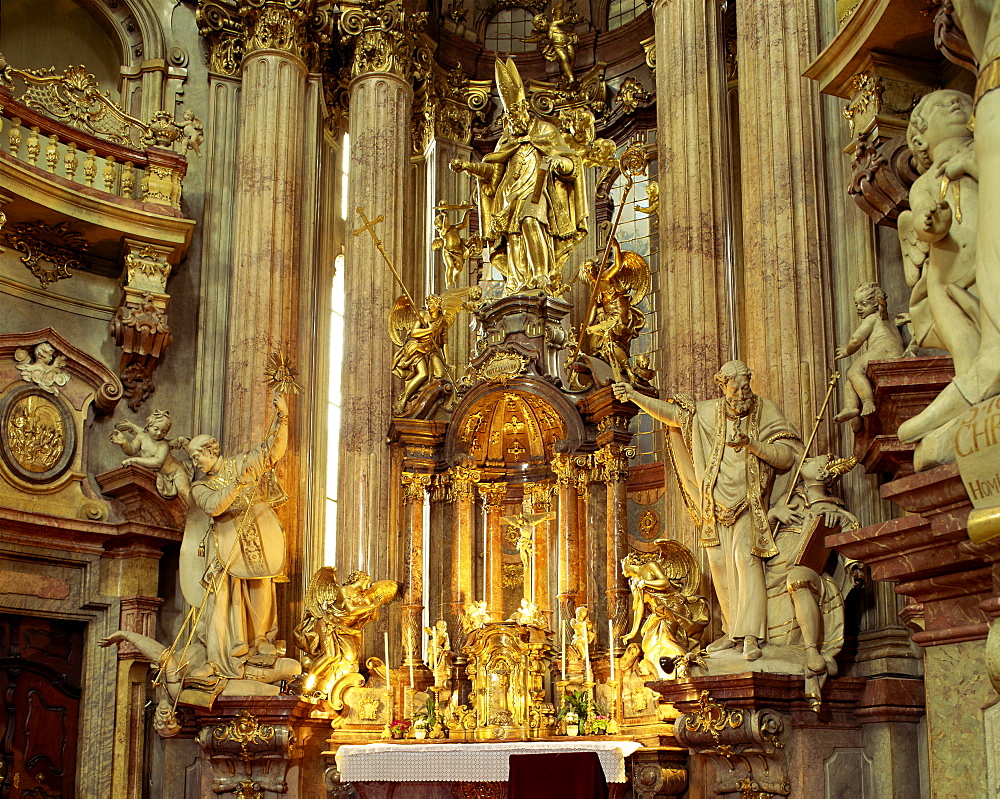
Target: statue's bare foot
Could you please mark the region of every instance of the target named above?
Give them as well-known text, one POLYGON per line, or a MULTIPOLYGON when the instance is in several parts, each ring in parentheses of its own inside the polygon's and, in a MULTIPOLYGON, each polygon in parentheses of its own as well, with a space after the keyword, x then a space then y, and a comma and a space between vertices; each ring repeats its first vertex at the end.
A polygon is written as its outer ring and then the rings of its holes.
POLYGON ((869 400, 864 400, 860 412, 861 416, 866 416, 870 415, 874 413, 876 409, 874 402, 869 400))
POLYGON ((746 636, 743 641, 743 657, 749 661, 754 661, 760 658, 762 654, 761 650, 758 644, 757 639, 753 636, 746 636))
POLYGON ((807 646, 805 650, 806 658, 806 666, 808 671, 814 674, 821 674, 826 672, 827 666, 825 660, 816 647, 812 646, 807 646))
POLYGON ((725 635, 708 645, 706 649, 709 653, 720 652, 735 646, 735 641, 727 635, 725 635))
POLYGON ((833 420, 838 423, 842 423, 855 418, 859 416, 859 410, 856 408, 850 407, 844 409, 833 417, 833 420))

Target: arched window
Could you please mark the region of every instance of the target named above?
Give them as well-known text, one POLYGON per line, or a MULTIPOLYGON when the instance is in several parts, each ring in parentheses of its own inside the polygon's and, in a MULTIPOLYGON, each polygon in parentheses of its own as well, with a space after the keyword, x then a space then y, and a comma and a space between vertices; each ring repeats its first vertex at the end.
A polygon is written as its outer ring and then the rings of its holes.
POLYGON ((611 0, 609 5, 608 20, 608 30, 613 30, 622 26, 639 16, 646 8, 646 4, 645 0, 611 0))
MULTIPOLYGON (((634 363, 636 356, 648 356, 650 368, 660 375, 660 310, 658 256, 656 233, 651 216, 638 209, 649 207, 648 187, 650 181, 656 179, 656 161, 649 161, 646 174, 637 176, 625 202, 616 236, 622 248, 636 252, 646 259, 651 273, 650 289, 638 308, 646 315, 644 328, 632 344, 631 351, 634 363)), ((664 458, 664 440, 662 430, 647 413, 636 416, 634 432, 637 454, 634 463, 651 463, 664 458)), ((616 214, 626 186, 626 179, 620 174, 612 185, 611 192, 616 214)))
POLYGON ((522 38, 529 37, 533 29, 532 16, 529 11, 522 8, 508 8, 500 11, 491 18, 486 27, 484 46, 486 50, 501 53, 517 53, 529 51, 534 49, 534 44, 523 42, 522 38))

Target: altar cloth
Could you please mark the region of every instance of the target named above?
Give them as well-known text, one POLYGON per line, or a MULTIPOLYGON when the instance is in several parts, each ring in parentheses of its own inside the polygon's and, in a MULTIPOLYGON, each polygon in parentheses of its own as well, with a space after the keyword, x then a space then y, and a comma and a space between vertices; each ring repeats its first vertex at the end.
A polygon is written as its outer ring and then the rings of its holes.
POLYGON ((590 741, 583 739, 561 742, 517 742, 507 743, 481 742, 412 744, 374 743, 362 745, 343 745, 337 750, 336 761, 342 782, 386 781, 395 782, 507 782, 509 778, 509 756, 513 754, 532 754, 588 751, 597 753, 607 783, 624 783, 628 780, 624 760, 642 746, 634 741, 590 741))

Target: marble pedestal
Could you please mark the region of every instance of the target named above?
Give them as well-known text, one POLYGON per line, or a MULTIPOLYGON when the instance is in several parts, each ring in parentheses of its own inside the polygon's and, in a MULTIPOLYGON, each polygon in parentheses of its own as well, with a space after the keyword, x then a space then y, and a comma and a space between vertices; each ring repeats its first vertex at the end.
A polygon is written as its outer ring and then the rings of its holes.
POLYGON ((324 735, 330 723, 326 720, 309 718, 311 706, 300 702, 297 697, 284 695, 275 697, 218 697, 211 709, 197 710, 198 733, 195 738, 202 752, 202 766, 200 778, 200 796, 230 797, 234 799, 304 799, 323 795, 323 766, 321 754, 325 744, 324 735))
POLYGON ((997 598, 1000 579, 1000 538, 976 545, 968 539, 966 527, 971 505, 955 463, 900 478, 881 486, 882 496, 900 506, 908 514, 888 522, 829 536, 826 545, 869 566, 874 579, 893 582, 897 593, 911 597, 910 619, 924 628, 912 637, 923 649, 924 661, 930 794, 935 797, 989 796, 987 769, 988 732, 987 711, 998 699, 988 680, 986 639, 991 619, 1000 614, 997 598))
POLYGON ((822 712, 811 711, 798 676, 749 673, 745 674, 658 681, 647 684, 681 713, 673 728, 676 739, 690 750, 688 799, 722 796, 792 796, 798 799, 920 795, 915 762, 917 730, 923 699, 919 681, 911 678, 883 678, 872 680, 833 678, 824 687, 822 712), (894 751, 908 760, 909 775, 891 766, 894 751))
POLYGON ((922 411, 952 379, 954 373, 951 357, 935 356, 879 361, 873 361, 868 366, 867 375, 873 387, 877 412, 863 419, 862 427, 854 435, 854 454, 869 473, 888 475, 889 480, 913 474, 913 455, 916 444, 901 442, 896 435, 899 426, 922 411))

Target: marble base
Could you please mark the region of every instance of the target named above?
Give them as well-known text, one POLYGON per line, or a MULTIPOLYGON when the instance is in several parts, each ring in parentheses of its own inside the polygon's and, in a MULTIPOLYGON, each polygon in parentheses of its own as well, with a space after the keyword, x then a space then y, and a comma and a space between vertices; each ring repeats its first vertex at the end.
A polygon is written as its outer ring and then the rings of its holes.
POLYGON ((867 375, 874 389, 877 412, 864 418, 862 428, 854 434, 854 454, 870 473, 885 474, 894 479, 912 474, 915 445, 901 442, 896 435, 899 426, 922 411, 952 379, 954 373, 951 358, 936 356, 870 362, 867 375))

